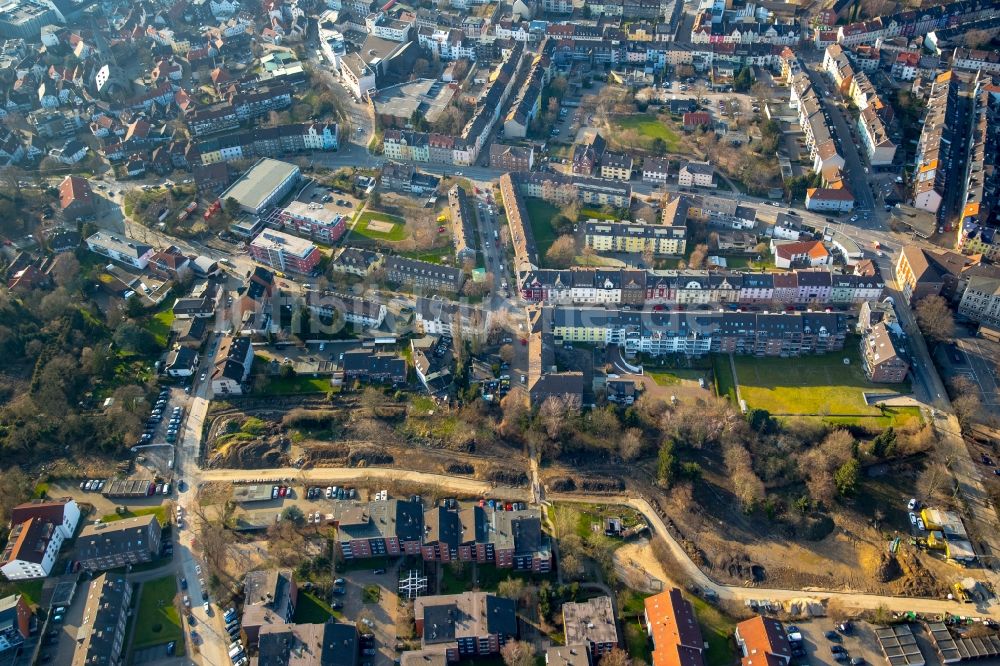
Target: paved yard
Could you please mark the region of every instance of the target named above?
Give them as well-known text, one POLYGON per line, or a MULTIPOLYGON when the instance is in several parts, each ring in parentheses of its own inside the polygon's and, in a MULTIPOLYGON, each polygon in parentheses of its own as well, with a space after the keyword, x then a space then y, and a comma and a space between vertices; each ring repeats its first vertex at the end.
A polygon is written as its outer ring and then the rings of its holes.
MULTIPOLYGON (((808 663, 814 666, 821 664, 825 666, 843 666, 832 657, 831 646, 839 645, 846 649, 851 657, 863 657, 868 664, 876 665, 884 663, 884 658, 879 647, 872 625, 862 622, 852 622, 852 632, 849 636, 838 632, 839 639, 834 641, 829 640, 824 636, 825 632, 836 629, 837 622, 829 618, 819 618, 811 621, 793 623, 803 635, 805 648, 808 656, 808 663)), ((930 656, 925 653, 925 658, 930 656)))

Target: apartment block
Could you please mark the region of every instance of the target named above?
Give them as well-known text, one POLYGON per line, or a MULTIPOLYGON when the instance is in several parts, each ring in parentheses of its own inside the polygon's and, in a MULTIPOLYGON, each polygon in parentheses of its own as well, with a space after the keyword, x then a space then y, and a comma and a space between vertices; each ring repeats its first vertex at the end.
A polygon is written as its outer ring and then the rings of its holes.
POLYGON ((151 561, 159 554, 161 542, 161 527, 155 516, 147 515, 128 518, 110 523, 100 523, 86 526, 77 539, 74 553, 77 564, 81 569, 88 571, 98 571, 151 561))
POLYGON ((314 273, 322 256, 317 246, 308 240, 279 231, 273 230, 264 230, 253 239, 249 246, 250 255, 255 260, 276 270, 292 272, 304 275, 310 275, 314 273))
POLYGON ((686 248, 687 226, 668 226, 623 222, 607 222, 591 220, 585 223, 585 241, 587 246, 599 252, 640 253, 649 252, 656 256, 684 255, 686 248))

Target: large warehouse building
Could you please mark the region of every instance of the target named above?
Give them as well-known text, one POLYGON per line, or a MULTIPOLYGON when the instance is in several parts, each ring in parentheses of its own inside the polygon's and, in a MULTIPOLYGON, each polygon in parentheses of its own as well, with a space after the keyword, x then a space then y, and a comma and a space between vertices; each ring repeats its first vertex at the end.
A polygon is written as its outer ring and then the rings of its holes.
POLYGON ((259 161, 230 186, 219 198, 223 204, 231 198, 236 200, 243 211, 258 216, 265 210, 277 204, 296 186, 300 177, 299 167, 289 163, 269 158, 264 158, 259 161))

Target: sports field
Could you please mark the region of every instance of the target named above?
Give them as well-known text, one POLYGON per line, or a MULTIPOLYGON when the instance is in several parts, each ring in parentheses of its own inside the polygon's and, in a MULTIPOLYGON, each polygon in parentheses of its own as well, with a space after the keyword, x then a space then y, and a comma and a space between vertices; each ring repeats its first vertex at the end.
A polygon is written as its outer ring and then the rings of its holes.
POLYGON ((370 211, 364 211, 352 231, 362 236, 376 240, 395 242, 404 240, 406 236, 405 221, 401 218, 386 213, 370 211))

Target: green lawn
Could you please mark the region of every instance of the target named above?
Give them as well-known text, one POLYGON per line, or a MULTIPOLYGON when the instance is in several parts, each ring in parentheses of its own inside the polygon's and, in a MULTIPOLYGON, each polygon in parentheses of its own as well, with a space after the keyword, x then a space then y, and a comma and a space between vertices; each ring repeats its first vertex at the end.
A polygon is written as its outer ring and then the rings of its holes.
POLYGON ((665 142, 667 151, 673 153, 681 152, 680 136, 655 115, 648 113, 614 117, 610 121, 613 127, 619 130, 637 130, 643 142, 642 148, 649 149, 657 138, 665 142))
POLYGON ((353 232, 365 237, 375 240, 394 242, 403 241, 406 237, 405 221, 402 218, 382 212, 369 211, 363 212, 354 227, 353 232), (392 230, 387 233, 371 230, 369 228, 369 223, 376 220, 379 221, 389 222, 394 224, 392 230))
POLYGON ((28 605, 33 607, 39 605, 44 583, 43 579, 36 579, 34 580, 20 581, 14 584, 17 593, 21 594, 24 598, 28 605))
POLYGON ((167 345, 172 324, 174 320, 174 316, 171 305, 151 316, 146 326, 147 330, 155 337, 157 342, 160 346, 165 348, 167 345))
POLYGON ((578 216, 578 220, 586 220, 590 219, 615 221, 619 219, 619 217, 613 214, 605 213, 595 209, 587 208, 580 209, 578 216))
POLYGON ((313 377, 304 375, 286 378, 274 377, 268 383, 265 389, 257 393, 257 395, 286 395, 312 393, 327 393, 332 387, 329 377, 313 377))
POLYGON ((147 582, 142 585, 132 645, 133 650, 174 641, 177 642, 176 650, 178 655, 183 654, 184 646, 181 617, 177 606, 174 602, 178 592, 176 577, 172 574, 147 582))
POLYGON ((147 515, 151 514, 155 515, 161 526, 165 526, 169 521, 167 513, 167 509, 164 505, 163 506, 149 507, 132 510, 126 510, 122 513, 113 513, 102 516, 102 522, 112 522, 128 518, 147 515))
POLYGON ((381 588, 377 585, 368 585, 364 587, 363 592, 362 599, 364 603, 374 604, 379 602, 381 594, 381 588))
POLYGON ((733 635, 735 628, 735 622, 716 608, 697 596, 686 595, 691 602, 697 615, 704 639, 708 644, 706 660, 707 666, 731 666, 734 661, 735 653, 735 646, 733 635))
POLYGON ((635 617, 629 617, 622 620, 624 627, 625 640, 629 655, 634 659, 640 659, 644 663, 648 664, 652 663, 652 652, 649 638, 639 619, 635 617))
POLYGON ((655 383, 660 386, 668 386, 680 384, 682 380, 696 381, 700 378, 707 379, 708 374, 706 371, 697 369, 652 369, 644 368, 644 374, 652 378, 655 383))
POLYGON ((736 400, 735 383, 732 374, 728 356, 719 354, 712 356, 713 373, 715 380, 716 392, 718 396, 726 396, 735 402, 736 400))
MULTIPOLYGON (((740 394, 749 406, 765 409, 777 416, 798 416, 802 415, 866 420, 886 418, 880 409, 866 404, 862 392, 909 393, 909 384, 890 385, 872 384, 866 379, 859 356, 856 338, 850 337, 843 351, 819 356, 806 356, 786 359, 739 356, 735 358, 740 394), (844 357, 851 361, 847 366, 843 361, 844 357)), ((912 410, 894 410, 898 415, 905 419, 912 417, 912 410)))
POLYGON ((437 249, 420 251, 404 252, 400 252, 400 255, 410 258, 431 263, 442 265, 454 265, 454 254, 451 248, 447 247, 443 247, 437 249))
POLYGON ((326 602, 319 598, 311 592, 300 591, 293 619, 294 623, 301 624, 322 624, 335 615, 335 611, 326 602))
POLYGON ((558 207, 542 199, 527 196, 524 200, 540 261, 544 264, 545 254, 556 238, 555 231, 550 221, 561 212, 558 207))

